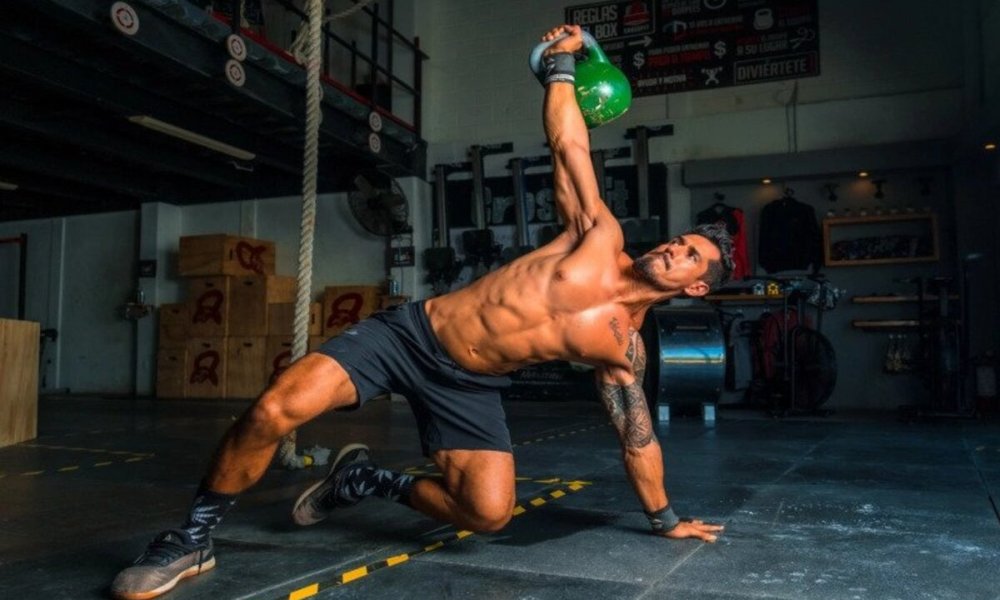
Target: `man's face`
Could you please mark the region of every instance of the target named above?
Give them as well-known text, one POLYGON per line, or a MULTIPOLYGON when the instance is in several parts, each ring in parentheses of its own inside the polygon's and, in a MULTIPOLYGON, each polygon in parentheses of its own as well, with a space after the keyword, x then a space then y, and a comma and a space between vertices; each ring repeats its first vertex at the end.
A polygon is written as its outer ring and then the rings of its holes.
POLYGON ((720 251, 708 238, 695 234, 683 234, 639 257, 634 264, 635 272, 646 282, 663 291, 671 292, 681 291, 690 296, 700 296, 709 292, 709 286, 701 279, 705 276, 710 260, 720 261, 721 257, 720 251))

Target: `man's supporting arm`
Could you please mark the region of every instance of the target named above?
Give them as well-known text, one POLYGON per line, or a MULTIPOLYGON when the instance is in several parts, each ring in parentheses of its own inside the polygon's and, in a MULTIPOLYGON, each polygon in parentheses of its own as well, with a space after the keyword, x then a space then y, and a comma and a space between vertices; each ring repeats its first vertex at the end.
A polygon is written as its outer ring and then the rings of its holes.
MULTIPOLYGON (((621 441, 625 470, 640 501, 652 524, 655 516, 669 506, 663 480, 664 474, 661 448, 653 432, 652 421, 642 384, 646 367, 646 354, 644 345, 638 331, 630 328, 626 358, 631 364, 631 368, 607 367, 597 370, 597 382, 601 398, 621 441)), ((654 532, 673 538, 696 537, 713 543, 717 537, 712 533, 723 530, 721 526, 710 525, 695 520, 668 524, 664 530, 654 532)), ((614 330, 617 324, 613 322, 611 326, 614 330)))

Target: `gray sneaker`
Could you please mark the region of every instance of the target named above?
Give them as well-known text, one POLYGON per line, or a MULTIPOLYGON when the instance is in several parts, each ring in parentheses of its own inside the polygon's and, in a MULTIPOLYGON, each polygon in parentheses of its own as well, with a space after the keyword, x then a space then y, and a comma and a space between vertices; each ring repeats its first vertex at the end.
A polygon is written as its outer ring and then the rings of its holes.
POLYGON ((211 538, 205 544, 194 544, 185 530, 169 530, 161 533, 149 544, 145 552, 130 566, 120 572, 116 577, 111 587, 111 595, 118 600, 145 600, 159 596, 174 588, 181 579, 197 575, 214 567, 215 561, 211 538))
POLYGON ((350 444, 341 449, 333 463, 327 477, 313 485, 300 495, 292 511, 293 520, 299 525, 305 526, 314 524, 325 519, 334 508, 351 506, 359 502, 361 498, 345 497, 337 492, 343 489, 343 475, 349 468, 360 464, 371 465, 369 448, 362 444, 350 444))

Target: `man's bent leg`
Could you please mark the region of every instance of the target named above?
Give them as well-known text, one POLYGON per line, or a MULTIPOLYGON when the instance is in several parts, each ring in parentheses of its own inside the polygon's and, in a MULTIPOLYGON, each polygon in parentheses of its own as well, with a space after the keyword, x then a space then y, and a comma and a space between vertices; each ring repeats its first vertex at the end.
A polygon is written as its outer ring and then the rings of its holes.
POLYGON ((444 476, 441 480, 426 478, 416 480, 410 492, 410 505, 425 514, 439 520, 451 523, 462 528, 480 532, 490 532, 499 530, 509 522, 515 502, 515 475, 513 455, 509 452, 488 450, 439 450, 432 457, 444 476))
POLYGON ((302 424, 329 410, 350 406, 357 401, 355 388, 346 372, 335 360, 318 353, 312 353, 293 363, 263 395, 248 409, 225 435, 217 450, 205 481, 206 487, 221 494, 237 494, 248 488, 263 475, 271 461, 281 438, 302 424))
POLYGON ((293 364, 240 418, 224 436, 192 505, 188 519, 183 527, 159 534, 135 563, 118 574, 111 588, 113 597, 125 600, 143 600, 161 595, 174 587, 179 580, 198 574, 214 567, 215 561, 210 534, 239 494, 261 478, 270 462, 282 436, 325 411, 353 404, 357 401, 355 387, 342 367, 331 358, 320 354, 309 354, 293 364))

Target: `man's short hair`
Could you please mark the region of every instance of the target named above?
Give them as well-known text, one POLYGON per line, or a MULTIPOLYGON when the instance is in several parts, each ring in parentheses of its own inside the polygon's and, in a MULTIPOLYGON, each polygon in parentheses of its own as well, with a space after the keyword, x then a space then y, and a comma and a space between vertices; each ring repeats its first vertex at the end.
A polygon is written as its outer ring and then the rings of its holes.
POLYGON ((709 286, 710 290, 715 290, 727 283, 734 269, 733 252, 733 242, 724 224, 717 223, 713 224, 699 225, 687 233, 703 236, 709 240, 720 250, 720 260, 710 260, 703 280, 709 286))

